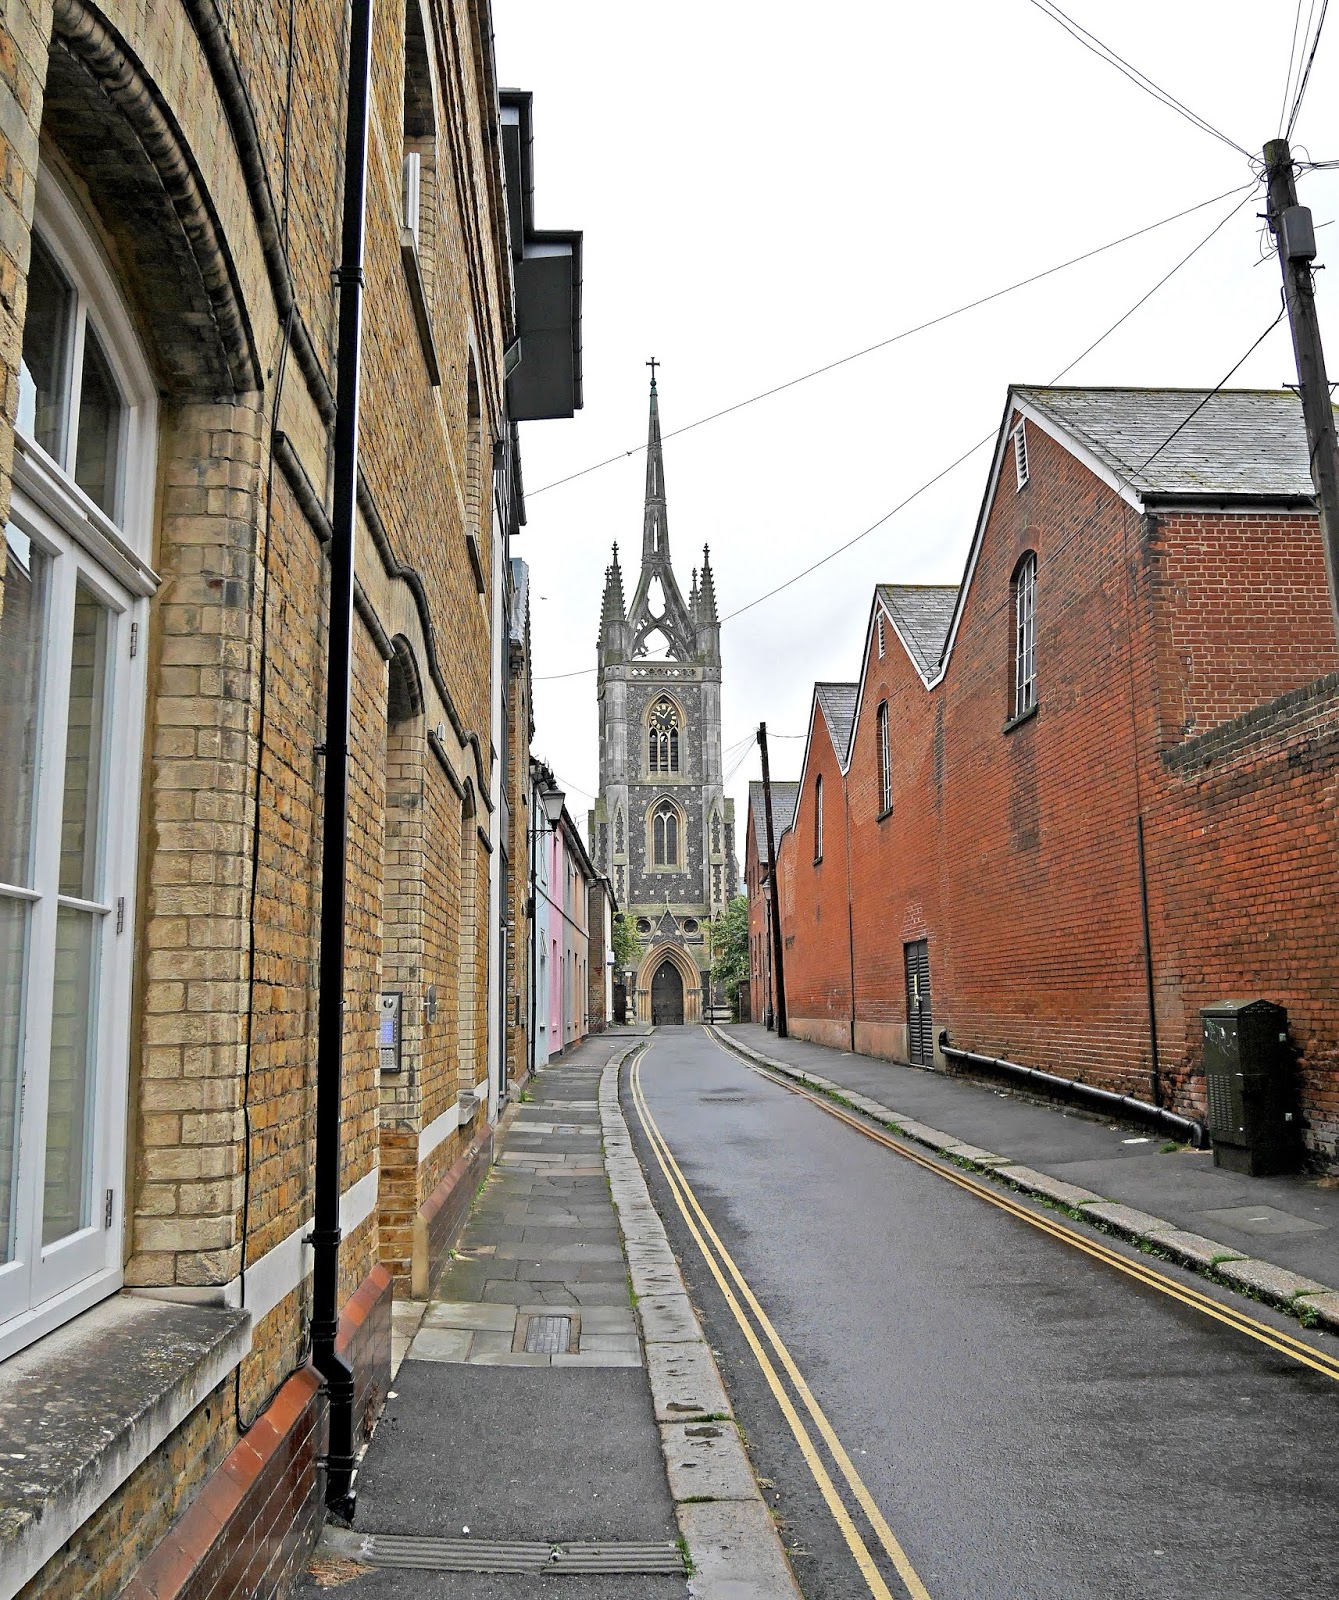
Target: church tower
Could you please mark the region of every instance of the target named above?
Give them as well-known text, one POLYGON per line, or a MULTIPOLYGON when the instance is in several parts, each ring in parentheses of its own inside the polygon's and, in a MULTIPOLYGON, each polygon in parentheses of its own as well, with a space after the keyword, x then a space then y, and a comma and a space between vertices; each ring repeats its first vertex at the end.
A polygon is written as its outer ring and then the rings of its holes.
POLYGON ((671 565, 655 362, 652 367, 641 566, 630 604, 626 603, 617 543, 606 573, 598 643, 600 782, 589 830, 593 859, 612 883, 620 909, 636 929, 641 955, 634 986, 637 1019, 665 1023, 702 1021, 712 1013, 710 920, 722 912, 738 888, 733 803, 723 795, 722 768, 720 627, 708 548, 685 601, 671 565))

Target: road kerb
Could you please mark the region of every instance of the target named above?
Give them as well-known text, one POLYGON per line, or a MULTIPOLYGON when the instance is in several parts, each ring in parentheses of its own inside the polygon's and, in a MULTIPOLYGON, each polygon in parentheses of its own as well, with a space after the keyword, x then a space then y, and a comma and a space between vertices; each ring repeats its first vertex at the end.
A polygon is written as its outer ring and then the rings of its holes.
MULTIPOLYGON (((1236 1291, 1268 1303, 1306 1322, 1339 1334, 1339 1292, 1263 1260, 1256 1259, 1159 1218, 1036 1171, 998 1155, 989 1162, 973 1162, 983 1176, 1005 1182, 1018 1191, 1066 1207, 1074 1217, 1138 1245, 1145 1246, 1236 1291)), ((858 1096, 827 1079, 764 1054, 708 1025, 706 1030, 722 1047, 772 1072, 855 1107, 893 1133, 951 1159, 970 1161, 962 1142, 863 1094, 858 1096)))
POLYGON ((696 1600, 801 1600, 801 1594, 779 1535, 733 1421, 732 1407, 650 1196, 618 1098, 618 1071, 638 1045, 631 1045, 610 1061, 601 1074, 599 1104, 612 1199, 628 1249, 628 1264, 643 1334, 646 1363, 678 1525, 694 1569, 688 1588, 696 1600), (706 1489, 698 1481, 709 1469, 688 1467, 689 1458, 704 1451, 715 1459, 706 1489), (666 1291, 667 1259, 676 1281, 673 1290, 666 1291), (712 1427, 711 1437, 695 1437, 690 1429, 712 1427))

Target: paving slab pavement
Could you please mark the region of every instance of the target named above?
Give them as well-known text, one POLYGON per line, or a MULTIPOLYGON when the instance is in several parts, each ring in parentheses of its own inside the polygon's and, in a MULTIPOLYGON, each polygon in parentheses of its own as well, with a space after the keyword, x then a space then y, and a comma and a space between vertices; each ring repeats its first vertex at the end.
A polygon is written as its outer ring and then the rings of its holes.
POLYGON ((823 1080, 864 1112, 895 1123, 904 1135, 944 1153, 973 1161, 1023 1190, 1074 1208, 1122 1234, 1222 1277, 1335 1332, 1339 1327, 1339 1185, 1313 1176, 1250 1177, 1214 1167, 1212 1152, 1173 1147, 1155 1133, 1058 1107, 1035 1103, 982 1080, 878 1060, 793 1038, 782 1040, 759 1024, 736 1024, 714 1030, 720 1040, 796 1073, 823 1080))
POLYGON ((388 1404, 357 1476, 357 1512, 352 1530, 328 1529, 298 1592, 307 1596, 330 1584, 354 1600, 383 1595, 473 1597, 561 1593, 568 1600, 781 1600, 799 1595, 733 1421, 722 1419, 729 1405, 631 1148, 616 1096, 617 1064, 638 1042, 627 1034, 596 1038, 540 1071, 501 1140, 500 1155, 468 1219, 460 1244, 425 1304, 397 1303, 393 1313, 395 1372, 388 1404), (696 1574, 415 1571, 407 1561, 439 1557, 450 1540, 449 1559, 491 1559, 480 1545, 516 1546, 562 1562, 573 1545, 611 1541, 634 1562, 637 1545, 674 1561, 682 1548, 698 1563, 696 1574))

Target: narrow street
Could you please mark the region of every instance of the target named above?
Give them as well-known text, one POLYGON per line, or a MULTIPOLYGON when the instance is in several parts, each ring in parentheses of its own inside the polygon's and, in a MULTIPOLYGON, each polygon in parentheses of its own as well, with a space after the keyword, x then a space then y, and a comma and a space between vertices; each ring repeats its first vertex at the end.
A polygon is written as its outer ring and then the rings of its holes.
POLYGON ((1334 1343, 1269 1310, 1112 1241, 1111 1247, 1186 1297, 1137 1281, 1052 1234, 1066 1219, 1033 1207, 1054 1228, 1051 1235, 873 1141, 747 1067, 698 1028, 659 1030, 620 1083, 633 1140, 805 1594, 815 1600, 926 1594, 936 1600, 1075 1600, 1129 1594, 1178 1600, 1249 1600, 1339 1591, 1339 1517, 1332 1490, 1339 1468, 1339 1384, 1325 1370, 1334 1343), (1197 1304, 1207 1298, 1245 1314, 1259 1334, 1224 1326, 1197 1304))

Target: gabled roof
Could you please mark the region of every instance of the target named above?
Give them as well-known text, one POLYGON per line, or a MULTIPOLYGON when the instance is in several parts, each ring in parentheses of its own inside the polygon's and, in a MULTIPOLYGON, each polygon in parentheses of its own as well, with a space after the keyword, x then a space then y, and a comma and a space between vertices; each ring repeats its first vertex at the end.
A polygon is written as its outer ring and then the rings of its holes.
MULTIPOLYGON (((778 844, 781 837, 793 824, 800 788, 799 782, 791 781, 773 781, 771 785, 774 830, 778 844)), ((759 781, 751 781, 749 785, 749 806, 754 826, 756 851, 759 863, 765 866, 769 863, 767 847, 765 805, 763 784, 759 781)))
POLYGON ((1313 493, 1300 397, 1289 391, 1015 387, 1011 394, 1030 412, 1088 451, 1112 477, 1144 499, 1149 497, 1202 498, 1245 497, 1275 500, 1312 500, 1313 493))
POLYGON ((815 684, 815 698, 827 722, 829 733, 839 764, 844 767, 848 756, 860 685, 856 683, 821 682, 815 684))
POLYGON ((930 680, 938 666, 948 634, 958 594, 957 586, 903 585, 879 584, 876 591, 903 645, 924 680, 930 680))

